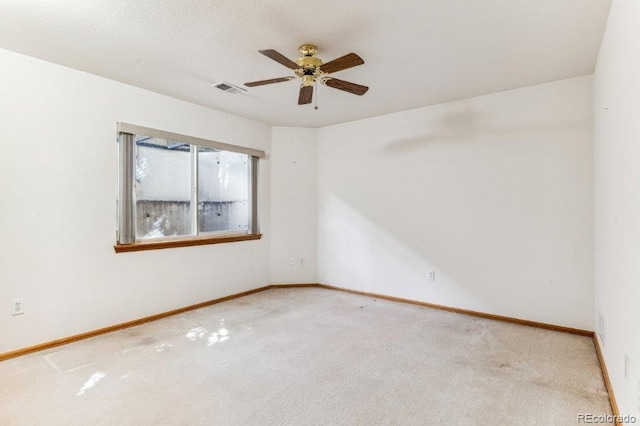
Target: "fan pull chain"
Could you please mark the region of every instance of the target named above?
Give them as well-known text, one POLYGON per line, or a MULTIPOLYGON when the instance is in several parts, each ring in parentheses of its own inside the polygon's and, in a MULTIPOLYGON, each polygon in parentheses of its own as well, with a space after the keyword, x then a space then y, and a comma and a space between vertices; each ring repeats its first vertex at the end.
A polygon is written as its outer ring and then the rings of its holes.
POLYGON ((315 103, 314 110, 318 110, 317 102, 318 98, 317 83, 318 82, 314 80, 314 91, 315 97, 314 95, 315 103))

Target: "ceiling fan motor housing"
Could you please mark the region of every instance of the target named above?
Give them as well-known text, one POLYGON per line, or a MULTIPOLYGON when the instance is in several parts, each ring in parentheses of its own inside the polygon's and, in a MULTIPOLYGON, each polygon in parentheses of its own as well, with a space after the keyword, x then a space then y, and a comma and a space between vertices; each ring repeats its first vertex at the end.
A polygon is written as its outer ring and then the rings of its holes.
POLYGON ((320 67, 323 63, 320 59, 314 56, 317 52, 317 46, 309 44, 300 45, 299 51, 303 55, 294 62, 301 68, 295 72, 296 74, 303 79, 302 84, 303 87, 313 85, 315 78, 320 74, 320 67))
POLYGON ((303 68, 311 67, 313 68, 320 67, 323 63, 319 58, 311 56, 302 56, 295 61, 296 64, 303 68))

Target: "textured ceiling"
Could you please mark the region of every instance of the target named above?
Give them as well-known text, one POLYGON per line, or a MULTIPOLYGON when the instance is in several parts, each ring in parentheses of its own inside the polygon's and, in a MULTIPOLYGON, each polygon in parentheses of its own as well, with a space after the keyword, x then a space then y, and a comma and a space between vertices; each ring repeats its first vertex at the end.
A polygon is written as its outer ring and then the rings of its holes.
POLYGON ((406 0, 402 1, 318 0, 311 2, 288 0, 269 1, 173 0, 0 0, 0 47, 274 125, 316 127, 591 73, 594 69, 611 0, 406 0), (351 51, 361 55, 366 64, 334 74, 338 78, 369 86, 369 92, 360 97, 323 86, 318 89, 319 110, 297 105, 298 83, 294 81, 249 89, 245 95, 232 95, 209 86, 220 79, 240 86, 244 82, 291 75, 288 69, 256 52, 260 49, 275 49, 291 59, 298 58, 298 45, 311 42, 319 46, 318 56, 326 62, 351 51))

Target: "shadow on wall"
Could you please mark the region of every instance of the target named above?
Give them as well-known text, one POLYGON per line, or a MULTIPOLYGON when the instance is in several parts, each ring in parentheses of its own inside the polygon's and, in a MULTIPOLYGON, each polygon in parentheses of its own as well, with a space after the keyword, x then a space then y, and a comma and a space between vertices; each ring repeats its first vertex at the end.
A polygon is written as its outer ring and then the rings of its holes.
POLYGON ((461 285, 460 277, 456 273, 455 263, 465 261, 464 257, 452 262, 451 252, 440 253, 444 247, 439 247, 429 238, 416 233, 413 241, 397 237, 391 227, 385 228, 370 217, 353 208, 349 203, 334 194, 328 194, 323 207, 330 217, 341 218, 325 223, 325 234, 342 236, 340 246, 332 249, 331 258, 327 263, 332 265, 327 283, 333 285, 341 286, 414 299, 446 304, 470 307, 477 306, 484 306, 485 310, 492 311, 491 298, 477 288, 461 285), (437 284, 427 285, 427 278, 430 270, 436 270, 437 284), (456 303, 450 302, 454 298, 456 303))
POLYGON ((392 125, 383 119, 356 126, 348 125, 333 129, 329 139, 336 142, 325 147, 319 177, 322 184, 320 194, 324 220, 320 230, 326 264, 338 266, 325 277, 330 284, 350 286, 357 282, 362 289, 535 320, 551 322, 544 312, 553 312, 555 323, 586 328, 591 326, 570 321, 577 316, 565 308, 567 299, 584 308, 589 319, 589 293, 580 290, 590 282, 591 242, 590 142, 590 121, 548 114, 512 120, 502 126, 485 110, 462 108, 441 114, 419 125, 434 130, 419 136, 394 139, 396 135, 419 127, 392 125), (438 268, 439 284, 431 287, 426 280, 426 269, 438 268))
POLYGON ((553 134, 576 131, 590 125, 588 120, 561 121, 553 123, 544 122, 528 123, 524 126, 508 125, 497 125, 491 122, 494 118, 488 112, 467 107, 447 112, 428 123, 429 129, 420 134, 391 141, 384 145, 383 150, 391 154, 414 150, 430 143, 473 143, 479 135, 488 136, 516 136, 525 132, 533 132, 539 134, 553 134))

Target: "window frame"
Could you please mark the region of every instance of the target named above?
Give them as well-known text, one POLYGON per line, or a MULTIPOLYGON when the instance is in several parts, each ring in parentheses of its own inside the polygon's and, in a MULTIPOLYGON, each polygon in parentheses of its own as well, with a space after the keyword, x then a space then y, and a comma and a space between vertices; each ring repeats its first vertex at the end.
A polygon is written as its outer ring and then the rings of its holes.
POLYGON ((116 253, 231 242, 260 239, 258 201, 258 175, 259 159, 266 156, 265 151, 195 137, 186 135, 124 123, 118 123, 118 183, 116 243, 114 247, 116 253), (190 149, 191 200, 196 202, 192 209, 192 218, 191 235, 157 237, 140 240, 136 238, 136 201, 135 196, 136 136, 144 136, 173 141, 189 145, 190 149), (211 148, 218 150, 246 154, 249 162, 249 223, 246 231, 225 231, 200 233, 198 227, 198 174, 198 147, 211 148))

